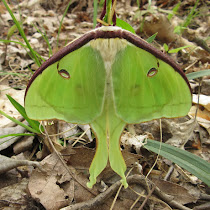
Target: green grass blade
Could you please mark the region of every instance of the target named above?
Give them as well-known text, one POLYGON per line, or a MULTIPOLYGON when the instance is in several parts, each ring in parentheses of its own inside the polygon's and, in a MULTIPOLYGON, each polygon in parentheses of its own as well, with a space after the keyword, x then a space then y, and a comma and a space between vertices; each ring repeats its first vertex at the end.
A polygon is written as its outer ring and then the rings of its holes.
POLYGON ((156 37, 158 33, 157 31, 156 33, 149 37, 146 41, 146 42, 151 43, 153 42, 156 37))
POLYGON ((198 3, 199 3, 199 0, 197 0, 195 4, 191 10, 184 23, 183 22, 183 27, 188 27, 189 23, 190 24, 194 17, 196 17, 198 14, 198 12, 196 11, 198 3))
POLYGON ((25 128, 29 131, 33 133, 37 133, 37 134, 41 132, 38 132, 32 128, 19 121, 8 115, 4 112, 1 110, 0 109, 0 114, 1 114, 9 119, 19 125, 25 128))
POLYGON ((160 142, 148 139, 146 144, 143 146, 147 149, 153 152, 158 153, 162 156, 170 160, 191 173, 197 177, 209 186, 210 186, 210 163, 193 154, 189 152, 170 145, 165 143, 161 143, 161 150, 159 151, 160 146, 160 142))
POLYGON ((205 76, 210 76, 210 69, 206 69, 208 70, 203 70, 196 72, 194 72, 186 74, 186 75, 189 81, 190 80, 194 79, 205 76))
POLYGON ((98 1, 96 0, 94 0, 94 8, 93 21, 93 28, 95 28, 97 23, 97 15, 98 1))
POLYGON ((15 43, 20 45, 25 48, 27 48, 27 46, 22 43, 17 41, 9 40, 0 39, 0 42, 2 42, 6 44, 11 43, 15 43))
POLYGON ((21 73, 12 72, 8 72, 0 71, 0 76, 10 75, 14 76, 23 77, 28 77, 28 75, 21 73))
POLYGON ((25 108, 19 104, 16 100, 14 100, 11 96, 7 95, 8 98, 12 104, 23 117, 29 124, 35 131, 36 129, 36 133, 40 133, 39 127, 40 125, 41 124, 37 121, 29 119, 25 111, 25 108))
POLYGON ((168 53, 177 53, 181 50, 187 48, 192 47, 192 45, 189 45, 185 46, 173 49, 168 51, 168 53))
POLYGON ((9 134, 0 136, 0 140, 2 138, 10 137, 10 136, 14 137, 21 136, 35 136, 35 134, 29 133, 19 133, 15 134, 9 134))
POLYGON ((4 4, 6 8, 13 20, 19 31, 19 32, 24 40, 27 46, 31 53, 34 60, 38 66, 41 66, 40 62, 31 46, 29 42, 28 41, 23 29, 22 28, 20 24, 15 17, 13 13, 9 7, 5 0, 2 0, 2 1, 4 4))
POLYGON ((70 0, 65 10, 61 20, 60 23, 58 31, 57 43, 57 47, 58 49, 59 38, 61 30, 62 25, 64 18, 66 15, 71 4, 71 0, 70 0))
POLYGON ((140 7, 140 0, 136 0, 138 8, 140 7))
POLYGON ((165 43, 164 42, 163 47, 166 53, 167 51, 168 53, 169 48, 167 44, 165 43))
POLYGON ((46 34, 45 29, 43 34, 42 31, 37 27, 36 26, 35 24, 32 24, 35 29, 36 27, 36 29, 38 32, 39 33, 40 33, 42 37, 45 41, 48 46, 49 52, 49 57, 52 56, 53 52, 52 54, 52 49, 50 44, 49 41, 49 40, 46 34))

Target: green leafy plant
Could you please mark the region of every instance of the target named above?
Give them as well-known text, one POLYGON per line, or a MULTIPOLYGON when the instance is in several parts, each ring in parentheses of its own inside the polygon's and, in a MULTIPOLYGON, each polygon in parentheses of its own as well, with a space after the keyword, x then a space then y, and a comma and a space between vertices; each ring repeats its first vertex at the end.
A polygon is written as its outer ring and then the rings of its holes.
POLYGON ((157 31, 156 33, 151 36, 146 40, 148 43, 152 43, 156 37, 158 33, 157 31))
POLYGON ((192 45, 183 46, 181 47, 169 50, 169 48, 167 44, 165 42, 163 46, 163 47, 166 52, 169 53, 178 53, 180 50, 192 47, 192 45))
POLYGON ((206 76, 210 76, 210 69, 206 69, 208 70, 203 70, 196 72, 189 73, 187 74, 186 75, 189 81, 190 80, 195 79, 206 76))
MULTIPOLYGON (((33 129, 35 131, 37 132, 35 133, 40 133, 40 123, 38 121, 32 120, 29 118, 28 117, 25 111, 25 108, 21 105, 9 95, 7 95, 8 98, 12 104, 16 109, 29 124, 33 129)), ((42 128, 41 130, 43 130, 42 128)))
POLYGON ((175 163, 188 171, 197 177, 209 186, 210 186, 210 164, 206 161, 195 155, 185 150, 178 148, 175 147, 165 143, 161 143, 160 142, 148 139, 146 144, 144 146, 145 148, 162 156, 175 163), (159 149, 160 147, 160 143, 161 145, 161 150, 159 149))
MULTIPOLYGON (((41 132, 36 132, 38 131, 30 127, 19 121, 8 115, 4 112, 1 110, 0 109, 0 114, 6 117, 17 124, 25 128, 29 131, 33 133, 39 133, 41 132)), ((16 135, 15 133, 14 135, 16 135)))
POLYGON ((131 25, 124 21, 118 18, 116 20, 116 26, 118 26, 126 30, 130 31, 130 32, 135 34, 135 31, 131 25))

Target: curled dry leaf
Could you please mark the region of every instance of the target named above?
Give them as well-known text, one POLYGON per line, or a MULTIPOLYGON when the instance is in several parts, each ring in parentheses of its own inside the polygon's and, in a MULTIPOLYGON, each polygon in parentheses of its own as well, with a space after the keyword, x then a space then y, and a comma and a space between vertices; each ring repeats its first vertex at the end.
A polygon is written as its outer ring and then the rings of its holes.
POLYGON ((122 134, 121 141, 124 146, 124 147, 128 147, 132 148, 133 147, 137 153, 138 154, 140 154, 140 150, 143 145, 144 145, 143 141, 149 137, 146 135, 133 135, 127 132, 127 134, 126 132, 123 136, 122 134))
POLYGON ((61 164, 56 155, 52 154, 44 159, 41 163, 42 167, 45 172, 44 173, 38 170, 34 170, 31 175, 29 181, 28 187, 31 197, 39 202, 47 209, 57 210, 71 202, 73 198, 73 183, 69 175, 65 169, 61 164))
POLYGON ((173 136, 169 139, 167 141, 168 144, 178 147, 182 147, 183 148, 184 146, 191 137, 193 135, 193 131, 197 128, 198 128, 198 125, 196 121, 194 121, 194 118, 183 123, 179 123, 171 121, 170 124, 170 128, 169 128, 172 135, 173 136))

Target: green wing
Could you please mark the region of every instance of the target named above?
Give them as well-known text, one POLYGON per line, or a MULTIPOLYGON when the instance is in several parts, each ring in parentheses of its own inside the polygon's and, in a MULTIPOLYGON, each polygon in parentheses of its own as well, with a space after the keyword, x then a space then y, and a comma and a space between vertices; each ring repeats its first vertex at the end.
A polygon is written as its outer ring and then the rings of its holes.
MULTIPOLYGON (((97 147, 95 156, 90 168, 90 182, 87 186, 91 187, 96 182, 96 178, 102 171, 106 167, 108 159, 108 153, 106 121, 104 109, 105 94, 106 72, 103 60, 99 52, 89 46, 84 46, 70 53, 57 62, 44 69, 44 71, 35 78, 27 91, 25 99, 25 108, 28 116, 32 119, 40 120, 57 119, 73 123, 85 124, 89 123, 95 132, 97 139, 97 147)), ((117 140, 119 143, 119 138, 117 140)))
POLYGON ((177 72, 169 65, 163 61, 158 59, 150 53, 142 49, 130 44, 128 44, 125 48, 118 52, 115 57, 115 61, 112 66, 112 77, 113 105, 109 107, 110 113, 106 119, 110 125, 109 136, 109 161, 113 170, 121 176, 124 187, 128 187, 124 173, 126 169, 126 166, 120 151, 119 139, 124 125, 130 123, 138 123, 164 117, 170 118, 183 116, 187 114, 191 106, 191 92, 188 85, 181 75, 177 72))
POLYGON ((73 52, 68 54, 59 61, 51 65, 35 78, 28 90, 25 100, 25 105, 28 116, 33 119, 39 120, 54 119, 58 119, 73 123, 88 124, 101 114, 103 107, 104 94, 106 73, 103 61, 99 53, 95 50, 88 46, 84 46, 73 52))
POLYGON ((179 117, 187 114, 191 106, 191 92, 186 82, 181 75, 165 62, 157 58, 152 54, 133 45, 128 45, 125 49, 121 51, 116 55, 115 62, 112 67, 113 90, 115 106, 117 115, 127 123, 138 123, 164 117, 167 118, 179 117))

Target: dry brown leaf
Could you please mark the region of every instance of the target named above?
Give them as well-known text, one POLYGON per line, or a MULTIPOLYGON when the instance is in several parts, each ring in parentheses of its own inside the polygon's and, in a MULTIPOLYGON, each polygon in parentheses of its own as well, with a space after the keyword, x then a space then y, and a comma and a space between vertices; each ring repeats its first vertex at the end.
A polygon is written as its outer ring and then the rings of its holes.
POLYGON ((197 118, 198 117, 207 120, 205 121, 209 121, 209 127, 210 125, 210 111, 206 110, 208 109, 203 109, 202 107, 192 106, 190 110, 189 115, 193 116, 194 117, 195 117, 195 113, 197 113, 197 118), (197 110, 197 112, 195 111, 197 110))
POLYGON ((182 149, 187 142, 193 135, 193 131, 197 128, 198 128, 198 126, 197 122, 193 121, 195 120, 193 119, 189 120, 187 122, 181 123, 170 122, 169 126, 171 127, 169 128, 171 132, 172 136, 171 138, 167 140, 167 143, 174 146, 178 147, 182 147, 182 149))
POLYGON ((160 180, 156 179, 158 180, 153 180, 154 182, 161 191, 165 193, 174 197, 174 200, 182 204, 186 204, 190 203, 195 202, 198 200, 198 197, 196 197, 190 194, 188 190, 183 187, 179 185, 168 181, 160 180))
MULTIPOLYGON (((67 164, 73 166, 77 171, 82 172, 87 174, 88 171, 91 163, 94 157, 95 151, 95 149, 91 149, 83 146, 81 147, 74 148, 68 147, 60 153, 64 156, 63 157, 67 162, 67 164)), ((120 177, 113 171, 108 163, 106 168, 103 171, 97 178, 98 183, 102 180, 110 184, 114 183, 120 179, 120 177)), ((125 161, 128 168, 134 167, 136 162, 138 163, 140 158, 143 156, 135 154, 134 154, 127 151, 123 150, 122 153, 123 156, 125 161)))
POLYGON ((21 210, 27 209, 27 202, 26 198, 27 194, 26 192, 28 181, 28 180, 24 178, 18 183, 11 185, 8 186, 1 189, 0 190, 1 208, 2 209, 9 209, 14 210, 18 209, 21 210))
POLYGON ((69 146, 68 147, 61 151, 61 153, 63 156, 63 157, 67 162, 67 164, 73 166, 75 169, 80 170, 86 170, 89 168, 95 153, 95 150, 93 149, 88 148, 83 146, 79 147, 71 148, 73 147, 69 146))
POLYGON ((31 175, 29 181, 28 188, 30 193, 32 197, 33 198, 39 202, 48 210, 55 210, 60 209, 60 208, 65 206, 72 201, 74 196, 73 187, 74 184, 68 173, 60 162, 55 154, 54 154, 45 158, 41 163, 43 167, 44 173, 38 170, 34 170, 31 175))
MULTIPOLYGON (((45 159, 40 162, 45 173, 35 170, 33 171, 29 181, 29 186, 28 184, 29 191, 32 197, 43 205, 47 209, 52 209, 54 210, 59 209, 69 204, 73 201, 80 202, 87 200, 93 197, 93 195, 98 195, 95 187, 91 190, 92 194, 79 184, 80 183, 85 187, 88 180, 87 176, 82 174, 77 171, 69 164, 69 168, 71 172, 74 176, 77 181, 73 179, 61 162, 54 153, 45 158, 45 159)), ((66 151, 60 153, 64 154, 70 154, 66 151)), ((68 158, 69 156, 64 156, 68 158)))

